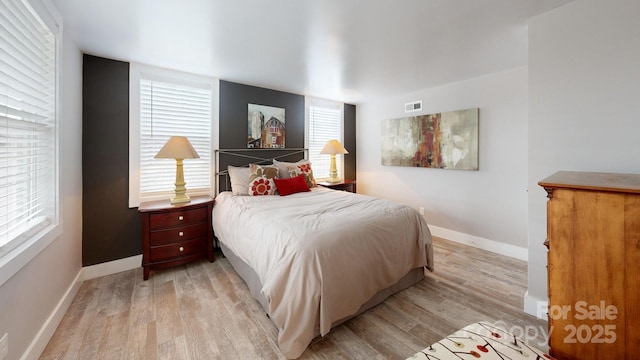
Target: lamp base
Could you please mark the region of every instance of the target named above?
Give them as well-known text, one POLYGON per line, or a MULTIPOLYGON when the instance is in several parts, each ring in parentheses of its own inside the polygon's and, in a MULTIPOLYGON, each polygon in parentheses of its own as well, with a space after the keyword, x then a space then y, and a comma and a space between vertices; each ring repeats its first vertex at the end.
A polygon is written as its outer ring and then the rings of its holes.
POLYGON ((336 156, 335 154, 331 154, 330 161, 329 178, 326 182, 332 183, 336 183, 340 182, 340 177, 339 179, 337 170, 336 161, 336 156))
POLYGON ((183 159, 176 159, 176 173, 175 192, 175 196, 169 200, 171 204, 176 204, 187 203, 191 201, 190 197, 186 193, 185 183, 184 179, 183 170, 183 159))
POLYGON ((170 199, 170 203, 173 204, 189 203, 191 200, 189 196, 183 194, 182 196, 178 196, 178 195, 175 196, 170 199))

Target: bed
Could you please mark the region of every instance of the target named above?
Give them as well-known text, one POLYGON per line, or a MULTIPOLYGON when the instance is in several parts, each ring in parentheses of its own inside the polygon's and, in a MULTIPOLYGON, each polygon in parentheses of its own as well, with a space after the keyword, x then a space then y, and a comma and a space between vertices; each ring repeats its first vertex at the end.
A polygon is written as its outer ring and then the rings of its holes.
POLYGON ((215 235, 223 252, 239 275, 245 280, 251 292, 279 329, 278 342, 281 351, 288 358, 297 358, 302 354, 314 337, 327 334, 332 327, 380 303, 387 297, 416 283, 424 278, 424 269, 433 270, 433 253, 430 233, 424 218, 411 208, 388 200, 312 186, 309 190, 285 196, 240 196, 226 190, 217 195, 212 218, 215 235))

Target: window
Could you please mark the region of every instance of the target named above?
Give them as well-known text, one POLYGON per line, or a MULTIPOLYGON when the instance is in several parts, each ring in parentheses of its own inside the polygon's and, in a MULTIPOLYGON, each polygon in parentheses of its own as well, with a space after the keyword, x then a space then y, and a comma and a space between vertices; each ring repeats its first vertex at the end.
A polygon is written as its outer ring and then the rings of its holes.
MULTIPOLYGON (((58 215, 57 142, 57 48, 56 37, 52 30, 56 27, 47 25, 55 21, 48 12, 44 21, 25 0, 3 0, 0 4, 0 49, 0 141, 0 247, 1 267, 17 258, 21 264, 28 262, 21 254, 27 248, 39 250, 25 251, 33 256, 48 244, 41 244, 37 247, 30 247, 41 239, 53 240, 60 232, 58 215)), ((17 265, 11 267, 15 272, 21 265, 17 265)), ((0 284, 5 280, 3 275, 0 284)))
MULTIPOLYGON (((309 159, 313 166, 314 177, 321 180, 329 178, 330 159, 329 155, 319 154, 328 140, 337 139, 344 145, 343 136, 343 104, 315 99, 308 98, 306 102, 308 105, 307 115, 308 123, 308 139, 309 159)), ((339 177, 344 177, 343 162, 343 156, 337 155, 336 161, 339 177)))
POLYGON ((154 159, 156 154, 171 136, 186 136, 198 154, 199 159, 185 159, 184 164, 184 174, 188 195, 210 194, 212 187, 212 138, 214 99, 217 99, 217 84, 208 80, 171 71, 136 65, 132 64, 131 90, 130 139, 130 207, 136 207, 142 201, 170 198, 174 191, 176 163, 173 159, 154 159))

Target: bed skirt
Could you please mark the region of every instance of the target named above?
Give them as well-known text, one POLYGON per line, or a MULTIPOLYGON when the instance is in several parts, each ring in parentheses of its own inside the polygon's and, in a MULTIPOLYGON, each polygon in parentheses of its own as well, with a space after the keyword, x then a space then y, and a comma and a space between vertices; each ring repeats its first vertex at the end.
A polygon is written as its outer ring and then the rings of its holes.
MULTIPOLYGON (((355 314, 336 321, 332 324, 332 328, 368 310, 384 301, 388 297, 413 285, 425 278, 424 268, 420 267, 412 270, 393 285, 382 290, 377 293, 364 304, 360 308, 355 314)), ((257 274, 252 268, 225 246, 222 242, 218 242, 224 255, 229 261, 234 269, 245 282, 254 298, 259 302, 266 314, 269 310, 268 302, 261 292, 262 285, 257 274)), ((318 336, 319 332, 314 335, 318 336)))

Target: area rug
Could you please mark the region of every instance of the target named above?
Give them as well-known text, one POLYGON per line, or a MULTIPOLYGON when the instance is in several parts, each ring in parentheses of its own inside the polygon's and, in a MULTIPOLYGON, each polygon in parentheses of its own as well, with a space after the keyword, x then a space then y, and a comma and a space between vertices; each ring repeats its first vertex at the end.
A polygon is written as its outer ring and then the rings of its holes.
POLYGON ((464 359, 501 360, 512 359, 543 360, 554 359, 553 357, 527 344, 505 330, 486 322, 479 322, 467 326, 460 330, 433 344, 410 357, 406 360, 457 360, 464 359))

